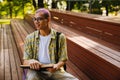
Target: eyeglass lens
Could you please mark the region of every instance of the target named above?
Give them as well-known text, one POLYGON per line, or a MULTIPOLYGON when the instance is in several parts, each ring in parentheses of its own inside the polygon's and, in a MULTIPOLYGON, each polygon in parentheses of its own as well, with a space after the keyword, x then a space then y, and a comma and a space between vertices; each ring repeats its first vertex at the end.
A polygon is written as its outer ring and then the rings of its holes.
POLYGON ((37 21, 35 20, 40 21, 45 19, 41 17, 39 17, 35 18, 34 16, 33 21, 37 21))

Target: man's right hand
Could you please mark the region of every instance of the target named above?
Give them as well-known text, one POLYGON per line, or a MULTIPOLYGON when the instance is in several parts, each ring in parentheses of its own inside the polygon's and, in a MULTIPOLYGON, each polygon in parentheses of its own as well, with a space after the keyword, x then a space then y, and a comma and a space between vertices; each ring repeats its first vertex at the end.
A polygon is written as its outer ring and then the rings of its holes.
POLYGON ((33 59, 31 60, 29 60, 30 69, 40 70, 42 64, 38 61, 33 59))

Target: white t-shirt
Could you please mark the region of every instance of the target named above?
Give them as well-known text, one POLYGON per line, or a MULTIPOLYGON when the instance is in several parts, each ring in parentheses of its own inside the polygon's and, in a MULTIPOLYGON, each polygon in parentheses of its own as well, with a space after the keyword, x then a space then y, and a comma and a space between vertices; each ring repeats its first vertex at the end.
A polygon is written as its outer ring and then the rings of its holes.
POLYGON ((47 35, 49 36, 44 36, 40 35, 40 40, 39 49, 38 53, 39 51, 38 55, 38 59, 41 63, 46 64, 47 64, 51 63, 49 53, 49 45, 51 37, 51 34, 47 35))

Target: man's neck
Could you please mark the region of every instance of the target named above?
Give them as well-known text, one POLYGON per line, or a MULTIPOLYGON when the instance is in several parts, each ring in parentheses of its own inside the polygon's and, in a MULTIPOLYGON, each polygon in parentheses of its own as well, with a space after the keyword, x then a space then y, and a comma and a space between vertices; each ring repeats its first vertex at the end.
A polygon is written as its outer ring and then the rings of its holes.
POLYGON ((40 30, 40 35, 45 36, 49 35, 51 31, 51 29, 49 27, 48 29, 42 30, 40 30))

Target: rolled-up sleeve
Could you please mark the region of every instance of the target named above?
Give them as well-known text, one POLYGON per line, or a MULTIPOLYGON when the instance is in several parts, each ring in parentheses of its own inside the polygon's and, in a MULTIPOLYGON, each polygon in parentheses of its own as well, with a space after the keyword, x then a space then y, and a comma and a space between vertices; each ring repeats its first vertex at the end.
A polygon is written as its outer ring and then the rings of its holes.
POLYGON ((23 59, 31 59, 32 55, 31 53, 32 53, 30 41, 29 37, 27 36, 24 42, 24 50, 23 59))
POLYGON ((67 45, 66 38, 64 34, 61 34, 60 37, 59 41, 60 45, 59 49, 60 47, 59 52, 59 61, 67 61, 68 60, 67 49, 67 45))

